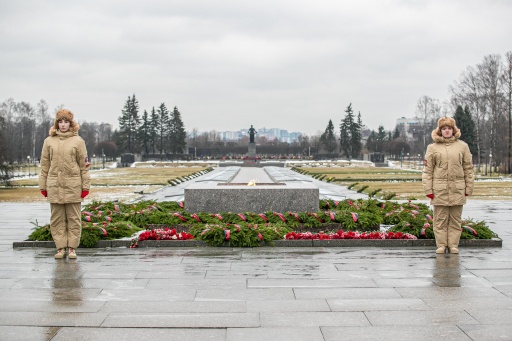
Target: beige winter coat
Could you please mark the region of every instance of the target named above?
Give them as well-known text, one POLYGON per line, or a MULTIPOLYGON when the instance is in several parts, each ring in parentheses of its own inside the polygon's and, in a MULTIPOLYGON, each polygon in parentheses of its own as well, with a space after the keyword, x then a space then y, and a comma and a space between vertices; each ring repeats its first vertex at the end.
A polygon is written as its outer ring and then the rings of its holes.
POLYGON ((448 139, 442 137, 437 135, 437 128, 432 133, 432 139, 435 141, 427 147, 424 163, 422 178, 423 187, 426 195, 430 194, 434 194, 434 198, 431 202, 432 205, 448 206, 463 205, 466 203, 466 195, 472 195, 474 186, 474 178, 472 158, 468 145, 459 139, 461 131, 457 131, 455 135, 448 139))
POLYGON ((77 203, 83 201, 81 194, 82 190, 90 191, 90 182, 89 165, 85 143, 83 139, 79 137, 77 131, 70 131, 63 133, 53 128, 50 131, 50 136, 45 139, 41 155, 41 172, 39 178, 39 189, 48 191, 48 202, 60 204, 69 203, 77 203))

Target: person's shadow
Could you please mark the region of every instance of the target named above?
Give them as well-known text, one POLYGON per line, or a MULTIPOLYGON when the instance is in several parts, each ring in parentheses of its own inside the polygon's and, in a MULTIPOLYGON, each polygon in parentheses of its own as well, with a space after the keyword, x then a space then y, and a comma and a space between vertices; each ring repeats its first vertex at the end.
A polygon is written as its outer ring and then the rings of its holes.
POLYGON ((449 254, 438 254, 435 258, 434 268, 433 273, 433 282, 441 287, 461 287, 461 271, 459 259, 459 255, 449 254))

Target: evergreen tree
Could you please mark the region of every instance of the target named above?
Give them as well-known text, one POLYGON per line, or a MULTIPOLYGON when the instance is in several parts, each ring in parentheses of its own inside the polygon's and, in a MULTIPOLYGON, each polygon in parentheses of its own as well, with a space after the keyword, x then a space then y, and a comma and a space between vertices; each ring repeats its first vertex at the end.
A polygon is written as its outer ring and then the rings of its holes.
POLYGON ((378 128, 377 137, 377 146, 376 151, 381 152, 382 152, 385 150, 386 138, 386 134, 387 136, 385 129, 381 124, 378 128))
POLYGON ((352 134, 351 136, 352 131, 352 127, 354 123, 353 111, 352 112, 351 102, 345 111, 346 114, 340 126, 340 149, 346 157, 351 158, 352 154, 352 134))
POLYGON ((359 158, 362 148, 362 135, 361 131, 362 129, 362 124, 361 115, 359 111, 357 122, 353 122, 351 126, 351 137, 350 141, 352 146, 351 148, 352 152, 351 157, 353 159, 355 159, 359 158))
POLYGON ((473 155, 477 152, 476 139, 476 135, 475 124, 472 117, 468 106, 465 107, 463 111, 462 106, 458 105, 455 112, 454 116, 457 126, 461 130, 461 135, 460 139, 464 141, 468 144, 470 150, 473 155))
POLYGON ((169 113, 164 103, 163 104, 162 102, 157 111, 158 112, 157 116, 158 116, 157 132, 159 144, 159 148, 160 154, 164 153, 164 148, 166 140, 168 139, 169 113))
POLYGON ((159 117, 156 111, 154 105, 152 108, 150 120, 150 131, 149 129, 150 141, 151 153, 154 155, 156 152, 156 148, 158 132, 158 127, 159 117))
POLYGON ((373 152, 376 150, 377 146, 376 147, 377 141, 377 135, 375 131, 373 129, 367 139, 366 146, 369 152, 373 152))
POLYGON ((137 144, 137 134, 140 121, 138 114, 139 107, 138 102, 134 93, 132 97, 128 96, 128 98, 122 111, 122 115, 118 119, 119 124, 120 128, 119 134, 119 138, 122 143, 122 149, 133 154, 136 150, 137 144))
POLYGON ((329 154, 333 153, 336 151, 337 147, 336 137, 334 131, 334 126, 331 119, 329 121, 324 133, 320 136, 320 141, 324 146, 329 154))
POLYGON ((169 127, 169 134, 170 150, 173 155, 184 153, 183 152, 186 146, 186 133, 183 121, 182 122, 181 114, 176 106, 170 116, 169 127))
POLYGON ((143 151, 146 155, 148 155, 150 150, 150 129, 151 123, 149 119, 149 115, 145 109, 143 113, 140 128, 139 126, 138 137, 140 142, 140 146, 143 151))

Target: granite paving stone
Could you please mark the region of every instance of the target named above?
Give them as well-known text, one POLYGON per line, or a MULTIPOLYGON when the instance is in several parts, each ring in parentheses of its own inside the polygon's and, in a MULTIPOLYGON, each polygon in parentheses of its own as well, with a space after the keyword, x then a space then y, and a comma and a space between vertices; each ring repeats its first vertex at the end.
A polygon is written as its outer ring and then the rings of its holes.
POLYGON ((74 312, 28 312, 0 312, 0 320, 2 325, 23 326, 81 326, 85 327, 90 326, 95 326, 99 327, 103 322, 107 316, 107 314, 98 312, 90 313, 82 312, 78 313, 74 312))
POLYGON ((65 301, 43 300, 20 300, 14 297, 11 300, 3 299, 0 308, 0 312, 78 312, 91 313, 98 312, 105 304, 105 302, 93 301, 65 301))
POLYGON ((102 327, 118 328, 120 327, 159 328, 165 327, 168 328, 233 328, 237 327, 241 328, 260 327, 260 321, 259 314, 255 313, 138 313, 134 314, 130 313, 110 313, 102 325, 102 327))
POLYGON ((430 341, 434 340, 453 341, 473 341, 478 339, 472 339, 468 336, 456 326, 442 325, 416 326, 382 326, 360 327, 320 327, 325 341, 351 340, 364 341, 380 341, 384 340, 403 341, 430 341))
POLYGON ((482 325, 459 325, 459 328, 469 336, 473 340, 491 341, 495 341, 512 340, 512 323, 499 325, 495 324, 482 325))
POLYGON ((111 289, 116 289, 120 290, 124 289, 141 290, 147 286, 149 279, 127 279, 123 278, 101 279, 85 279, 79 278, 77 279, 59 279, 58 281, 45 279, 41 280, 34 279, 26 280, 19 280, 13 287, 13 289, 28 288, 87 288, 92 289, 96 288, 111 289))
POLYGON ((512 276, 504 277, 492 277, 486 276, 485 279, 490 282, 492 286, 512 286, 512 276))
POLYGON ((432 278, 396 278, 392 279, 375 279, 376 286, 381 288, 390 287, 394 288, 409 287, 429 287, 435 285, 432 278))
POLYGON ((128 301, 111 301, 105 302, 101 308, 101 312, 115 312, 120 313, 124 312, 139 313, 240 313, 249 312, 247 306, 247 302, 241 301, 171 301, 173 302, 165 301, 149 301, 139 300, 137 296, 128 301))
POLYGON ((396 311, 403 310, 433 310, 430 306, 420 299, 393 298, 381 299, 371 298, 373 299, 328 299, 327 303, 332 311, 379 311, 392 310, 396 311))
POLYGON ((361 312, 286 312, 282 313, 270 312, 260 312, 261 326, 264 327, 275 327, 299 324, 303 327, 339 326, 369 326, 370 324, 365 315, 361 312))
POLYGON ((71 340, 78 341, 94 341, 117 340, 157 341, 167 341, 171 340, 188 341, 208 340, 209 341, 226 341, 226 329, 210 329, 204 328, 200 329, 166 328, 72 328, 64 327, 59 330, 55 336, 50 340, 55 341, 67 341, 71 340))
POLYGON ((298 300, 253 300, 247 302, 247 311, 250 312, 327 312, 332 310, 324 299, 308 299, 302 300, 296 299, 298 300))
POLYGON ((512 306, 507 309, 486 308, 485 309, 481 308, 474 308, 466 310, 471 316, 481 324, 492 324, 496 325, 503 324, 510 325, 512 322, 512 306))
POLYGON ((0 289, 7 289, 11 288, 17 284, 17 281, 21 280, 19 279, 0 279, 0 289))
POLYGON ((15 341, 40 340, 56 340, 52 337, 59 331, 60 327, 44 327, 22 326, 0 326, 0 334, 4 340, 15 341))
POLYGON ((242 277, 236 278, 225 278, 207 279, 203 278, 199 279, 193 279, 189 278, 183 279, 150 279, 149 282, 145 288, 147 290, 167 290, 172 287, 175 290, 185 289, 191 286, 197 289, 204 289, 202 290, 219 288, 225 290, 241 290, 247 288, 247 279, 242 277))
POLYGON ((267 272, 267 277, 274 279, 297 278, 322 279, 345 279, 349 280, 362 279, 372 279, 381 278, 378 273, 372 270, 351 270, 343 271, 326 269, 313 272, 306 273, 302 271, 291 272, 287 272, 271 271, 267 272))
POLYGON ((293 289, 296 299, 313 299, 322 298, 326 299, 333 298, 396 298, 401 298, 400 294, 393 288, 297 288, 293 289))
POLYGON ((396 291, 404 298, 415 298, 428 299, 428 298, 435 299, 444 299, 451 300, 449 299, 463 300, 467 297, 481 297, 504 298, 506 295, 496 288, 482 287, 441 287, 433 286, 435 287, 417 288, 396 288, 396 291))
POLYGON ((264 300, 289 300, 295 298, 293 290, 290 288, 273 288, 271 289, 258 289, 236 290, 220 290, 222 289, 214 290, 213 289, 207 290, 197 290, 196 300, 219 301, 241 301, 264 300))
POLYGON ((87 273, 82 274, 81 277, 83 279, 126 279, 145 278, 138 275, 142 272, 140 271, 114 271, 112 270, 107 272, 108 271, 102 272, 98 271, 87 273))
POLYGON ((307 328, 298 326, 299 323, 294 323, 294 327, 286 326, 282 326, 275 328, 269 328, 265 327, 259 328, 229 328, 227 331, 227 336, 226 341, 259 341, 263 340, 268 341, 323 341, 325 340, 319 328, 315 327, 307 328))
POLYGON ((256 273, 248 271, 232 271, 212 270, 208 270, 205 275, 204 278, 209 279, 222 278, 227 277, 234 278, 238 277, 247 278, 268 278, 269 276, 269 272, 256 272, 256 273))
POLYGON ((159 269, 155 271, 142 271, 138 272, 137 277, 138 278, 162 279, 181 279, 185 280, 190 279, 192 280, 196 278, 205 278, 207 272, 206 270, 200 271, 168 271, 170 270, 164 271, 163 269, 159 269))
POLYGON ((341 287, 345 288, 350 287, 360 288, 377 287, 374 281, 370 279, 361 278, 357 279, 350 278, 346 279, 268 279, 252 278, 247 280, 247 288, 285 288, 289 287, 294 288, 337 288, 341 287))
POLYGON ((509 297, 512 297, 512 285, 497 285, 493 287, 505 295, 509 297))
POLYGON ((449 325, 468 324, 476 324, 480 323, 465 311, 451 311, 447 310, 423 311, 411 310, 409 311, 367 311, 365 314, 370 322, 373 326, 380 325, 421 325, 419 326, 430 325, 445 324, 449 325))
POLYGON ((481 309, 483 306, 486 309, 512 309, 512 297, 490 297, 472 296, 468 296, 464 299, 455 299, 433 298, 423 298, 422 301, 434 310, 466 310, 481 309))
POLYGON ((13 298, 20 300, 42 300, 65 301, 71 301, 76 300, 77 296, 81 300, 94 299, 98 297, 102 291, 101 289, 84 289, 76 290, 75 288, 55 289, 32 289, 22 288, 20 289, 16 289, 0 290, 0 301, 6 300, 10 300, 13 298))
POLYGON ((101 301, 132 301, 136 298, 137 300, 154 301, 192 301, 196 295, 196 290, 193 288, 189 288, 178 290, 173 290, 171 288, 168 290, 136 290, 128 289, 121 290, 105 289, 93 299, 101 301))

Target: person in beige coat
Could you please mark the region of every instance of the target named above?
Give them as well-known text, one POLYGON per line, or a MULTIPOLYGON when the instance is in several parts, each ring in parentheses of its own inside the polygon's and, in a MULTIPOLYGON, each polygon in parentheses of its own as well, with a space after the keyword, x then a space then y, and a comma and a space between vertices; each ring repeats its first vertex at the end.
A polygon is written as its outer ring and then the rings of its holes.
POLYGON ((51 207, 51 214, 50 227, 52 236, 57 248, 55 258, 60 259, 65 257, 68 247, 68 258, 77 258, 75 249, 79 246, 81 234, 81 201, 89 194, 90 184, 89 163, 84 140, 78 136, 79 125, 75 122, 73 113, 65 109, 57 111, 54 123, 49 132, 49 136, 44 140, 41 156, 41 172, 39 178, 39 188, 43 196, 47 197, 51 207))
POLYGON ((423 189, 434 207, 433 227, 437 248, 436 253, 444 253, 448 251, 455 254, 459 253, 458 246, 462 229, 461 225, 463 206, 466 202, 466 197, 472 195, 474 186, 474 178, 472 158, 468 145, 463 141, 459 140, 461 133, 457 127, 454 119, 449 117, 443 117, 438 120, 438 127, 432 131, 432 138, 434 142, 427 147, 422 176, 423 189))

